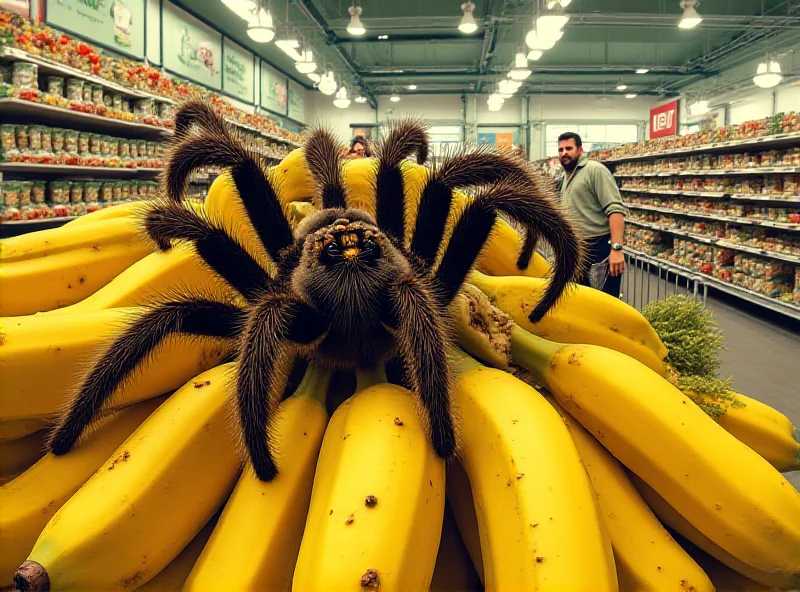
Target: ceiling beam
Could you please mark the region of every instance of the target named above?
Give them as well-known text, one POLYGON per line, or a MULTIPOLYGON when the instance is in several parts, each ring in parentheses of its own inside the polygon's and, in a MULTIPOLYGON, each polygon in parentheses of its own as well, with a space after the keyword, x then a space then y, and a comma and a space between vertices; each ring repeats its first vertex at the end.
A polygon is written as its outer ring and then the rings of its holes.
POLYGON ((467 36, 461 33, 441 33, 421 34, 388 34, 388 39, 379 39, 379 34, 365 36, 356 38, 354 37, 343 38, 338 36, 333 43, 338 45, 372 43, 391 43, 395 44, 437 41, 472 42, 476 40, 483 40, 486 36, 484 32, 478 34, 467 36))
MULTIPOLYGON (((435 70, 423 70, 413 67, 407 68, 397 67, 403 72, 395 71, 381 71, 359 70, 359 76, 365 80, 377 80, 387 78, 438 78, 479 77, 495 76, 506 73, 508 69, 500 68, 490 68, 483 72, 467 67, 439 68, 435 70)), ((635 74, 636 68, 648 66, 607 66, 599 65, 561 66, 539 66, 531 65, 534 76, 543 75, 612 76, 622 74, 635 74)), ((696 75, 711 76, 719 73, 713 70, 705 70, 698 68, 687 69, 682 67, 651 66, 649 74, 641 75, 644 82, 649 76, 677 76, 696 75)))

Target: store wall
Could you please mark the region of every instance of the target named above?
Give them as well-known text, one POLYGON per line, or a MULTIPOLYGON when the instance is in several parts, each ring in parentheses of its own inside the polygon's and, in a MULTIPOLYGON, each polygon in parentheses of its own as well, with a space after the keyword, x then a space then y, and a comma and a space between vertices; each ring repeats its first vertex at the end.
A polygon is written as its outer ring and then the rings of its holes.
POLYGON ((458 123, 463 122, 464 107, 461 95, 400 95, 401 100, 395 103, 391 102, 389 95, 380 95, 378 99, 378 118, 380 122, 400 117, 406 114, 421 115, 431 122, 440 123, 458 123))
POLYGON ((319 122, 326 124, 345 142, 354 136, 351 131, 351 124, 376 124, 376 112, 367 103, 361 104, 352 101, 350 106, 346 109, 339 109, 333 105, 333 97, 325 95, 318 91, 306 91, 306 119, 308 124, 319 122))

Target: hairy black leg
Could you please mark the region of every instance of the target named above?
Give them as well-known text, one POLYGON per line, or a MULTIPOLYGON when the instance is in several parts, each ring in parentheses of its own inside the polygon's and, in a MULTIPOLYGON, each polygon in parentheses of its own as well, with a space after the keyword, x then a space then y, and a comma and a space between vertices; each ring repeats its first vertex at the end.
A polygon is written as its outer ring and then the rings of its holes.
POLYGON ((149 236, 160 246, 164 244, 171 245, 172 240, 185 240, 193 243, 198 254, 207 266, 252 303, 267 289, 275 284, 267 273, 242 247, 221 228, 215 226, 205 216, 174 202, 164 202, 151 207, 146 215, 144 225, 149 236))
POLYGON ((450 402, 452 383, 446 352, 446 334, 441 319, 445 313, 438 307, 430 290, 418 278, 408 277, 392 288, 392 299, 395 309, 395 314, 399 322, 396 336, 399 354, 405 366, 408 381, 419 398, 426 413, 431 441, 435 452, 440 458, 448 458, 455 453, 456 441, 450 402))
POLYGON ((319 127, 313 129, 307 137, 304 147, 306 161, 317 185, 320 193, 322 208, 346 208, 346 197, 341 175, 341 142, 326 128, 319 127))
POLYGON ((268 296, 258 304, 249 317, 241 342, 241 349, 236 380, 237 401, 244 442, 257 477, 263 481, 270 481, 277 476, 278 470, 271 449, 271 423, 284 391, 291 362, 288 352, 290 345, 308 345, 321 338, 326 330, 319 315, 313 308, 289 296, 268 296))
MULTIPOLYGON (((500 211, 520 222, 524 227, 533 229, 550 243, 555 253, 555 262, 552 276, 543 296, 530 315, 531 322, 537 322, 555 304, 569 282, 575 278, 582 268, 583 258, 582 244, 552 195, 546 191, 547 185, 530 175, 511 176, 478 193, 473 201, 469 204, 456 224, 450 241, 435 275, 435 279, 442 304, 449 304, 457 293, 474 264, 491 232, 500 211)), ((525 244, 529 246, 534 242, 533 238, 525 244)))
POLYGON ((222 338, 231 338, 237 336, 246 317, 242 310, 232 305, 197 299, 171 302, 154 307, 134 320, 126 330, 112 344, 102 357, 96 362, 66 411, 60 418, 49 442, 49 447, 55 455, 65 454, 72 448, 84 430, 101 410, 104 404, 125 381, 134 374, 143 362, 167 337, 178 334, 222 338))
POLYGON ((517 259, 516 265, 519 270, 523 270, 527 268, 533 256, 538 240, 538 231, 533 225, 527 225, 526 227, 523 245, 517 259))
POLYGON ((194 124, 207 129, 214 130, 219 130, 224 121, 217 114, 209 104, 199 99, 193 99, 183 103, 177 111, 175 117, 175 133, 180 134, 185 132, 194 124))
POLYGON ((512 175, 520 175, 525 173, 525 167, 519 160, 493 152, 487 148, 479 148, 471 152, 461 150, 445 159, 441 166, 434 169, 422 192, 410 250, 429 266, 433 265, 442 243, 453 198, 453 191, 457 189, 495 183, 512 175))

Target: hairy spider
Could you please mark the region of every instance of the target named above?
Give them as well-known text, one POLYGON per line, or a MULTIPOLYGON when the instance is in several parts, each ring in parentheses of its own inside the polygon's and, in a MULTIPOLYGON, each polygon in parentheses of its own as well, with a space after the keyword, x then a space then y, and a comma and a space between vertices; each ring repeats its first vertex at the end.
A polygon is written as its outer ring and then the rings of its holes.
POLYGON ((446 355, 449 340, 447 307, 459 291, 502 212, 526 228, 526 242, 517 264, 524 268, 540 235, 553 246, 556 256, 552 280, 531 318, 538 319, 552 306, 580 266, 582 253, 579 240, 540 180, 515 159, 487 150, 454 154, 432 170, 422 189, 412 240, 405 242, 403 159, 415 153, 419 162, 427 159, 428 141, 423 125, 407 120, 394 127, 378 150, 375 175, 376 215, 348 207, 341 171, 340 145, 328 131, 317 127, 307 137, 304 154, 319 191, 320 209, 304 218, 293 231, 282 210, 277 182, 236 132, 203 103, 195 101, 184 104, 177 114, 175 136, 164 180, 166 196, 147 210, 144 229, 161 250, 178 240, 191 242, 202 261, 242 295, 245 305, 218 302, 190 294, 153 306, 132 322, 95 363, 53 432, 49 448, 58 455, 68 452, 111 395, 135 374, 143 360, 166 338, 176 335, 237 339, 236 401, 244 444, 258 478, 271 481, 278 471, 270 445, 273 419, 286 382, 287 372, 296 355, 331 369, 365 368, 399 357, 407 382, 420 399, 434 451, 445 459, 457 449, 450 403, 452 383, 446 355), (272 278, 221 225, 182 204, 188 175, 199 166, 227 167, 248 217, 261 243, 278 269, 272 278), (458 216, 449 221, 454 189, 475 186, 477 191, 458 216), (453 229, 447 245, 442 244, 448 228, 453 229))

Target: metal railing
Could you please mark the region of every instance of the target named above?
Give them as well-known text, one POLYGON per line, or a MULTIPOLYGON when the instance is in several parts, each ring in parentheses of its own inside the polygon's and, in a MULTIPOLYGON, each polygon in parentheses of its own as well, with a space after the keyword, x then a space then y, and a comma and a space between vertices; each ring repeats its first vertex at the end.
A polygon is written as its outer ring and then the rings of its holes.
POLYGON ((707 299, 708 285, 703 275, 686 268, 641 253, 625 250, 626 270, 622 280, 621 298, 626 303, 640 310, 648 303, 665 299, 670 296, 680 294, 690 296, 694 299, 701 299, 704 306, 707 299))

